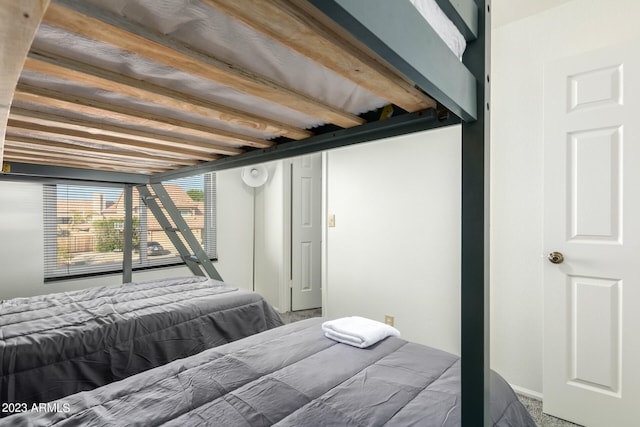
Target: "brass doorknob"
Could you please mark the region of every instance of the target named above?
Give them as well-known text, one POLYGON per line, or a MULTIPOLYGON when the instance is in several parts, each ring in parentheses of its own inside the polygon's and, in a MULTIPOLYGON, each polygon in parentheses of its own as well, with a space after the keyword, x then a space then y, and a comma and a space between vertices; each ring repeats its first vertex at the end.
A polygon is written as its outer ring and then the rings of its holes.
POLYGON ((548 256, 548 260, 552 263, 556 264, 560 264, 564 261, 564 257, 562 253, 558 252, 550 252, 548 256))

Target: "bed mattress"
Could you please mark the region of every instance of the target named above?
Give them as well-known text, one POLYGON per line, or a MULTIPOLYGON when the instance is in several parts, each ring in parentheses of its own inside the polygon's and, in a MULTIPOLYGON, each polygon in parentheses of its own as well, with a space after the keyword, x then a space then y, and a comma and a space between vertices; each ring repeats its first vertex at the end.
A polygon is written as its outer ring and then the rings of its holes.
POLYGON ((94 388, 169 362, 282 324, 280 317, 260 295, 202 277, 190 277, 98 288, 27 298, 20 298, 0 303, 0 402, 18 402, 28 404, 46 402, 77 392, 94 388))
MULTIPOLYGON (((285 325, 163 366, 89 392, 80 393, 52 403, 49 408, 25 412, 0 420, 0 425, 22 426, 113 425, 175 426, 196 425, 239 426, 379 426, 404 426, 415 425, 460 426, 460 359, 455 355, 391 336, 364 350, 325 338, 321 329, 322 319, 316 318, 285 325)), ((506 382, 496 373, 491 374, 491 417, 495 426, 535 426, 530 416, 506 382)))

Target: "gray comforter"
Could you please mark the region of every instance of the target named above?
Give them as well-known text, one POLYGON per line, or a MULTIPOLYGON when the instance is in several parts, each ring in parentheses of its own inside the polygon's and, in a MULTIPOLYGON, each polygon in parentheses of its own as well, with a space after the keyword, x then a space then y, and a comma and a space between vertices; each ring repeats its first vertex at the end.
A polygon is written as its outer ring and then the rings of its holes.
POLYGON ((20 298, 0 303, 0 403, 13 402, 28 404, 48 402, 77 392, 94 388, 240 338, 254 334, 282 324, 280 317, 260 295, 200 277, 189 277, 167 280, 98 288, 27 298, 20 298))
MULTIPOLYGON (((367 349, 360 349, 326 339, 321 330, 321 319, 310 319, 270 330, 169 364, 95 390, 70 396, 40 410, 15 415, 0 421, 12 426, 42 425, 71 426, 105 425, 174 426, 210 425, 215 426, 412 426, 460 426, 459 358, 451 354, 396 338, 388 338, 367 349)), ((505 380, 492 372, 491 387, 491 415, 495 426, 536 426, 505 380)))

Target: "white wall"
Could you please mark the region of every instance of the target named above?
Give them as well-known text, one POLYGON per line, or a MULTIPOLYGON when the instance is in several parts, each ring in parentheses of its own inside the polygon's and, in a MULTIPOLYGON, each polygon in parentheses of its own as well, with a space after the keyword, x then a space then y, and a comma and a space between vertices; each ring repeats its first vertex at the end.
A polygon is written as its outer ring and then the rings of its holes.
POLYGON ((545 64, 556 59, 608 46, 640 37, 640 26, 636 22, 640 12, 640 2, 633 0, 600 1, 594 0, 574 0, 550 10, 494 29, 492 44, 492 154, 491 208, 492 276, 491 344, 492 366, 511 383, 537 393, 542 393, 543 262, 543 255, 552 248, 543 248, 543 73, 545 64))
POLYGON ((492 0, 491 5, 492 12, 491 23, 493 28, 495 28, 520 19, 543 12, 543 11, 573 0, 492 0))
POLYGON ((405 338, 459 354, 460 317, 460 126, 408 135, 331 151, 327 155, 327 211, 335 215, 336 227, 327 229, 326 237, 326 315, 331 318, 351 315, 359 315, 382 321, 386 313, 395 316, 395 324, 405 338))
POLYGON ((281 287, 288 285, 288 279, 285 274, 285 179, 287 160, 265 164, 270 175, 265 185, 255 189, 256 195, 255 201, 256 205, 256 251, 255 274, 255 290, 259 293, 280 312, 286 312, 289 308, 280 293, 281 287))
MULTIPOLYGON (((79 289, 88 287, 118 284, 122 282, 122 275, 107 275, 89 279, 82 279, 44 283, 43 250, 43 228, 42 189, 41 184, 4 181, 0 181, 0 299, 28 296, 79 289)), ((219 260, 215 265, 225 281, 247 289, 251 289, 253 276, 252 237, 253 195, 250 189, 243 185, 240 176, 240 170, 231 170, 218 173, 218 240, 219 260)), ((148 280, 158 278, 192 275, 186 267, 174 268, 148 270, 132 274, 134 281, 148 280)))
POLYGON ((10 182, 0 182, 0 300, 37 293, 42 287, 44 268, 42 191, 42 185, 10 182))
POLYGON ((253 216, 253 191, 242 183, 240 168, 217 173, 217 233, 218 261, 215 266, 225 282, 248 289, 253 289, 253 234, 252 230, 253 216))

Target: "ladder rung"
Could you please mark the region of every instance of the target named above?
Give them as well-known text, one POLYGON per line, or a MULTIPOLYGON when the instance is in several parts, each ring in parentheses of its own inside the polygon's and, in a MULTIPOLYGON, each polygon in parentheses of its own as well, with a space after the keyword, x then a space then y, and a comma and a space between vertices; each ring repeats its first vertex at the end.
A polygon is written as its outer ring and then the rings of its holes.
POLYGON ((201 264, 201 262, 199 258, 196 255, 192 254, 187 257, 192 261, 196 263, 201 264))

